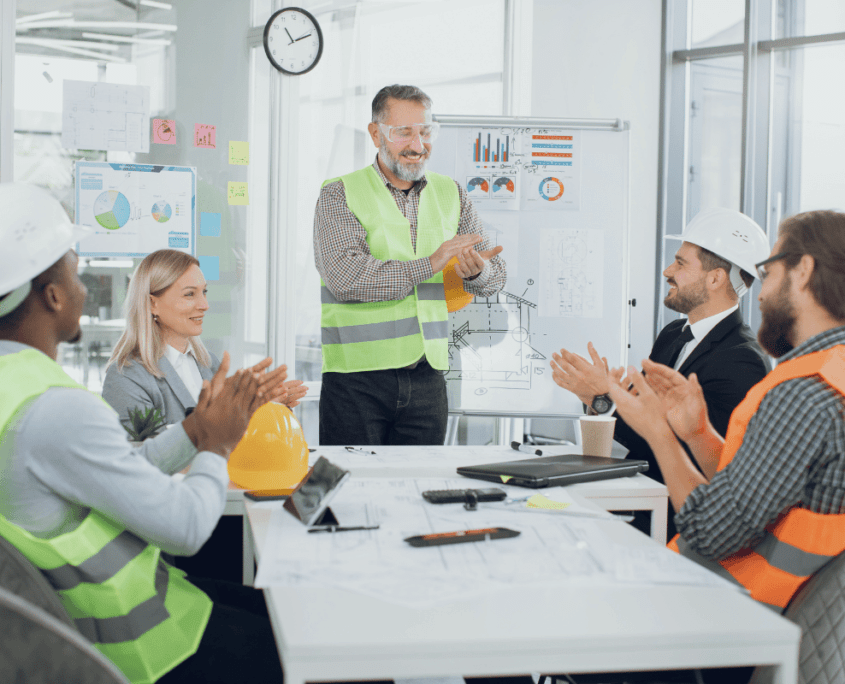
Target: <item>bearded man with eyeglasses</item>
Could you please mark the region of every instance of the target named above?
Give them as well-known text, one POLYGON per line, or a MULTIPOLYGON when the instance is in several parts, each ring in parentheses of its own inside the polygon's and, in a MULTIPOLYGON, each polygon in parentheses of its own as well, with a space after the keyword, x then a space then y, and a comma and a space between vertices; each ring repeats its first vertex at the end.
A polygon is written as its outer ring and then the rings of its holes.
POLYGON ((372 165, 324 183, 316 206, 314 229, 315 263, 321 276, 322 384, 320 403, 320 443, 324 445, 444 444, 448 410, 445 375, 448 370, 448 313, 443 281, 444 268, 454 258, 454 272, 462 279, 465 292, 481 297, 495 296, 507 279, 501 246, 492 248, 476 211, 463 188, 453 179, 425 170, 440 125, 431 118, 431 99, 416 86, 392 85, 381 89, 374 98, 369 133, 378 153, 372 165))

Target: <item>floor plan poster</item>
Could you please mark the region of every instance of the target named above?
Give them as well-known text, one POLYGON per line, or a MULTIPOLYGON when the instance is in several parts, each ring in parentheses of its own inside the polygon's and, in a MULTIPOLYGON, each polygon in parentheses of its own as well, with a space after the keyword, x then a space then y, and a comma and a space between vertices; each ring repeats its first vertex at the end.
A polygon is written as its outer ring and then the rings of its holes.
POLYGON ((604 250, 604 231, 592 229, 576 229, 550 230, 542 231, 540 255, 540 282, 539 315, 547 317, 568 317, 601 318, 603 314, 604 250))
POLYGON ((533 129, 525 134, 523 144, 525 155, 525 173, 523 185, 524 210, 554 210, 558 209, 577 210, 580 205, 580 140, 578 131, 533 129))
POLYGON ((191 167, 171 167, 137 164, 125 164, 78 161, 75 167, 76 222, 96 229, 94 234, 79 243, 78 253, 82 256, 143 257, 156 250, 167 248, 180 250, 192 254, 196 254, 195 235, 196 171, 191 167))
POLYGON ((150 144, 150 100, 149 87, 106 83, 65 80, 63 85, 62 146, 69 149, 100 150, 117 150, 148 153, 150 144))

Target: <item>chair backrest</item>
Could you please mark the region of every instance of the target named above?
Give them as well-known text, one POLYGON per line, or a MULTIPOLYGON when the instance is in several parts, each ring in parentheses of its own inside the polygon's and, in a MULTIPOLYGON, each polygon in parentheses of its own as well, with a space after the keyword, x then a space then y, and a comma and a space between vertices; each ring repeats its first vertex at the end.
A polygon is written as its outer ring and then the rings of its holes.
POLYGON ((799 683, 804 684, 833 684, 845 681, 845 553, 842 553, 827 564, 795 595, 784 613, 785 617, 800 625, 802 632, 799 661, 799 683))
POLYGON ((20 551, 4 538, 0 536, 0 587, 46 611, 65 624, 74 629, 74 623, 68 615, 52 586, 44 576, 20 551))
POLYGON ((25 682, 29 684, 53 684, 58 681, 64 684, 128 684, 128 680, 116 666, 98 651, 74 629, 61 622, 44 610, 5 590, 0 589, 0 682, 25 682))

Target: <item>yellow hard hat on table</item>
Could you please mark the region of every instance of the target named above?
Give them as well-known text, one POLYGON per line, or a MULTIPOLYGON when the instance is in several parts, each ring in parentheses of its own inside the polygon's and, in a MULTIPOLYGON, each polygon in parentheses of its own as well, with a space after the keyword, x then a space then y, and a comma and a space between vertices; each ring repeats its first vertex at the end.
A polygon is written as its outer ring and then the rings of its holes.
POLYGON ((274 402, 268 402, 255 412, 243 437, 231 454, 228 464, 229 479, 240 487, 247 489, 293 489, 307 473, 309 451, 301 426, 289 408, 274 402))

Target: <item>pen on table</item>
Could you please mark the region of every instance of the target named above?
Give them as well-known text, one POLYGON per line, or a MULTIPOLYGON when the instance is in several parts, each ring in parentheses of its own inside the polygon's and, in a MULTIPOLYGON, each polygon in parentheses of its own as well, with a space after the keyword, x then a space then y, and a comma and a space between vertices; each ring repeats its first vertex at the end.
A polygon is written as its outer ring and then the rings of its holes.
POLYGON ((510 446, 515 450, 535 455, 540 456, 542 455, 542 451, 531 446, 512 441, 510 446))
POLYGON ((367 450, 360 448, 350 446, 346 446, 345 449, 350 452, 357 452, 365 454, 371 454, 375 455, 377 453, 371 450, 367 450))
POLYGON ((337 526, 315 527, 308 529, 308 533, 325 532, 339 532, 344 531, 367 530, 379 529, 380 525, 374 525, 372 526, 337 526))

